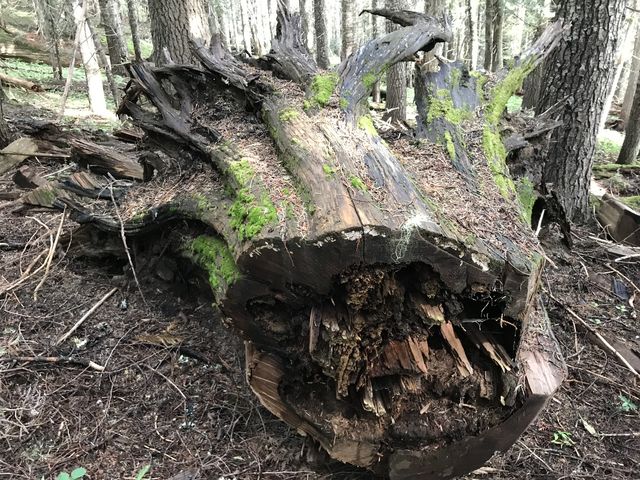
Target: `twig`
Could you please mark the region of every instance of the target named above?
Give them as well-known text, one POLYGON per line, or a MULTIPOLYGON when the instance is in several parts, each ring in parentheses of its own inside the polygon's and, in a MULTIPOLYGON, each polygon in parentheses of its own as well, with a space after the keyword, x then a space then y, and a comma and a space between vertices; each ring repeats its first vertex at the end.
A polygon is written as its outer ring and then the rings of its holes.
POLYGON ((549 464, 545 461, 523 442, 519 440, 517 444, 524 448, 546 468, 549 473, 553 473, 555 471, 548 465, 549 464))
POLYGON ((540 233, 542 226, 542 222, 544 217, 545 211, 545 209, 543 209, 539 218, 536 230, 535 231, 535 236, 538 237, 540 233))
POLYGON ((40 363, 65 364, 63 363, 81 365, 99 372, 104 371, 104 367, 88 359, 67 357, 62 356, 58 357, 30 356, 9 356, 5 357, 0 357, 0 362, 5 361, 40 363))
POLYGON ((634 368, 626 359, 623 355, 614 348, 602 335, 589 325, 577 314, 569 307, 563 304, 548 291, 547 290, 547 295, 579 322, 588 332, 595 336, 601 346, 617 357, 628 370, 636 376, 640 378, 640 374, 634 368))
POLYGON ((119 221, 121 238, 128 260, 130 266, 132 270, 133 276, 138 290, 144 303, 148 309, 148 304, 140 286, 135 267, 133 261, 131 257, 129 248, 127 244, 124 222, 121 215, 117 204, 114 197, 113 192, 112 184, 109 184, 109 188, 111 199, 113 203, 116 215, 119 221))
POLYGON ((48 276, 55 251, 58 244, 63 225, 66 217, 66 207, 62 214, 61 218, 56 234, 55 238, 52 243, 49 252, 45 261, 45 271, 40 281, 34 290, 33 295, 33 299, 37 301, 37 292, 42 286, 46 280, 48 276))
POLYGON ((44 152, 27 153, 19 152, 2 152, 1 156, 17 156, 40 157, 63 158, 71 158, 71 155, 67 154, 46 153, 44 152))
POLYGON ((65 341, 72 334, 77 330, 88 317, 92 314, 107 300, 119 289, 114 288, 106 294, 95 304, 74 324, 69 331, 59 338, 54 345, 58 345, 65 341))

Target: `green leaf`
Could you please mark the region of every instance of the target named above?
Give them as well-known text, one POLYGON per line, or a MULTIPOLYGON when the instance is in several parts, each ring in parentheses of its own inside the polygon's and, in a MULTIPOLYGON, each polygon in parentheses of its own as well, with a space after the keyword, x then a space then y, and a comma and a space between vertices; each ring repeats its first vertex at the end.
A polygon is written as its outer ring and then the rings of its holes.
POLYGON ((71 480, 76 480, 80 479, 86 475, 87 474, 87 470, 83 467, 79 467, 74 469, 71 473, 71 480))
POLYGON ((639 408, 632 401, 623 395, 619 395, 619 399, 621 403, 619 407, 620 410, 624 412, 629 412, 637 410, 639 408))
POLYGON ((70 475, 66 472, 61 472, 56 478, 56 480, 71 480, 71 479, 70 475))
POLYGON ((136 475, 135 480, 142 480, 149 471, 151 467, 151 465, 147 464, 149 465, 146 465, 139 470, 136 475))

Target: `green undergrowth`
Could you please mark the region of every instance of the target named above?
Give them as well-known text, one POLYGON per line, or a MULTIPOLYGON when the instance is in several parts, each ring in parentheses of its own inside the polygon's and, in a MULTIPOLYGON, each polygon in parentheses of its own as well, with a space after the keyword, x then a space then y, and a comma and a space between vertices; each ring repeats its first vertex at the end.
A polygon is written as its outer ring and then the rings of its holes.
POLYGON ((190 248, 190 252, 193 256, 196 263, 208 273, 208 279, 213 291, 218 292, 226 286, 232 285, 240 275, 239 271, 227 244, 219 238, 205 235, 201 235, 192 241, 190 248))
POLYGON ((311 96, 304 101, 304 106, 305 110, 316 107, 325 107, 329 102, 337 85, 339 78, 335 72, 330 72, 332 73, 319 74, 314 77, 311 83, 310 88, 311 96))
POLYGON ((640 194, 639 196, 619 197, 620 201, 630 207, 636 210, 640 211, 640 194))

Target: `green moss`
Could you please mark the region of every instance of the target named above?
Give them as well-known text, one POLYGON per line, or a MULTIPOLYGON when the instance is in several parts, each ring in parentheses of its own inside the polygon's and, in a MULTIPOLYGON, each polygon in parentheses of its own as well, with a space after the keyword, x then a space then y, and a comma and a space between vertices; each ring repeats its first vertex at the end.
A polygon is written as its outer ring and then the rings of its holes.
POLYGON ((534 68, 535 64, 531 62, 527 62, 509 71, 505 78, 501 81, 491 90, 488 102, 485 111, 485 116, 488 122, 494 125, 497 125, 506 106, 509 100, 514 93, 520 89, 525 78, 534 68))
POLYGON ((373 87, 377 81, 377 76, 372 73, 366 73, 362 78, 363 83, 366 88, 369 89, 373 87))
POLYGON ((333 72, 329 73, 316 75, 313 79, 310 88, 312 95, 308 101, 309 105, 305 105, 305 109, 317 106, 322 107, 326 106, 329 102, 339 79, 338 75, 333 72))
POLYGON ((450 86, 454 87, 458 87, 460 84, 462 73, 460 69, 458 68, 454 68, 452 67, 451 71, 450 69, 449 77, 448 81, 450 86))
POLYGON ((457 108, 454 106, 450 91, 446 89, 439 89, 434 96, 430 98, 426 122, 431 123, 434 119, 443 118, 453 125, 458 125, 470 118, 471 114, 469 110, 462 108, 457 108))
POLYGON ((372 136, 378 136, 378 133, 373 123, 373 121, 370 115, 364 115, 359 118, 357 123, 359 128, 365 131, 372 136))
POLYGON ((293 108, 286 108, 282 110, 281 110, 278 115, 281 121, 285 122, 296 119, 299 115, 300 112, 293 108))
POLYGON ((449 156, 452 161, 455 161, 456 157, 456 153, 455 146, 451 133, 447 131, 444 135, 446 149, 447 149, 449 156))
POLYGON ((347 99, 346 99, 342 97, 339 101, 340 108, 344 110, 348 107, 348 103, 347 99))
POLYGON ((507 153, 501 138, 495 127, 488 125, 483 129, 483 148, 489 168, 491 172, 495 183, 501 194, 507 198, 512 197, 515 192, 515 187, 507 172, 506 159, 507 153))
POLYGON ((637 169, 640 173, 640 164, 634 164, 626 165, 614 163, 608 163, 606 164, 595 164, 592 169, 596 170, 610 172, 615 172, 621 169, 628 170, 635 170, 637 169))
POLYGON ((227 174, 231 176, 238 185, 243 186, 247 185, 251 180, 254 177, 255 173, 248 160, 243 158, 239 160, 230 162, 227 174))
POLYGON ((197 194, 192 195, 196 202, 196 206, 198 213, 202 213, 212 209, 213 206, 209 200, 204 195, 200 193, 195 193, 197 194))
POLYGON ((636 210, 640 210, 640 196, 631 196, 627 197, 620 197, 620 199, 623 203, 632 208, 636 210))
POLYGON ((367 191, 367 187, 363 180, 357 176, 353 175, 352 174, 349 178, 350 184, 356 189, 360 191, 367 191))
POLYGON ((327 177, 332 177, 335 175, 336 171, 336 169, 327 164, 324 164, 322 165, 323 171, 327 177))
POLYGON ((236 192, 236 198, 230 208, 229 213, 231 219, 230 224, 237 232, 240 240, 251 239, 261 232, 264 227, 268 224, 277 222, 277 212, 273 204, 266 193, 258 201, 249 189, 245 187, 236 192))
POLYGON ((477 71, 470 72, 470 76, 476 79, 476 93, 480 101, 484 101, 484 87, 488 80, 487 76, 477 71))
POLYGON ((516 183, 516 190, 519 201, 522 206, 524 217, 528 224, 531 224, 533 207, 537 198, 533 183, 527 178, 521 178, 516 183))
POLYGON ((232 255, 226 243, 219 238, 202 235, 193 240, 190 246, 190 250, 198 264, 207 271, 210 285, 216 291, 235 282, 240 274, 232 255))

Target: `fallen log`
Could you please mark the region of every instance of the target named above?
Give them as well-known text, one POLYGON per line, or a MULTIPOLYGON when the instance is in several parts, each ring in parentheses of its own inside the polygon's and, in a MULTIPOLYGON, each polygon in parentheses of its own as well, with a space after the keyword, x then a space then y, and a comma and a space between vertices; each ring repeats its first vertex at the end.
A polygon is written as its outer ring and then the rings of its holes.
POLYGON ((26 80, 9 76, 0 72, 0 83, 4 84, 4 85, 23 88, 31 91, 38 92, 42 92, 43 90, 42 86, 36 83, 26 80))
POLYGON ((564 378, 565 368, 538 295, 543 256, 528 223, 532 199, 510 178, 499 124, 508 99, 560 38, 563 26, 555 24, 507 70, 488 78, 468 70, 460 63, 441 63, 438 72, 419 72, 416 88, 419 117, 415 136, 380 137, 367 106, 372 87, 393 63, 413 60, 452 36, 446 23, 415 12, 372 11, 404 26, 364 45, 333 72, 319 71, 302 40, 299 16, 280 10, 278 34, 268 55, 250 64, 234 57, 214 38, 211 49, 192 45, 203 67, 175 65, 155 68, 143 63, 130 64, 131 82, 118 112, 147 133, 146 145, 164 155, 148 159, 154 173, 147 183, 130 182, 115 213, 103 207, 90 211, 61 185, 40 195, 52 206, 67 205, 79 221, 130 235, 172 225, 176 249, 200 268, 228 322, 246 339, 246 374, 251 387, 267 410, 316 441, 334 458, 394 479, 440 479, 461 475, 482 465, 495 451, 509 448, 540 411, 564 378))

